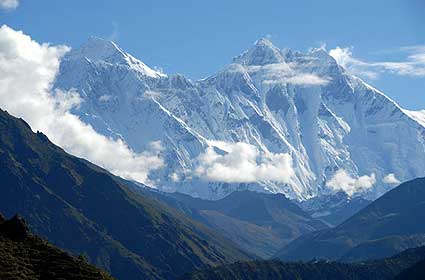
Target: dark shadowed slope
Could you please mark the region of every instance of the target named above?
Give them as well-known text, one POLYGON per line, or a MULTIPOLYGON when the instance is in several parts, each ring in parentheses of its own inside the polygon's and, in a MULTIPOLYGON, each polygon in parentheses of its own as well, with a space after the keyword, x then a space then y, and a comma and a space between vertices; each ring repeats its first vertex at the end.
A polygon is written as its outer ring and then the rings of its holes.
POLYGON ((4 219, 0 213, 0 279, 5 280, 21 280, 54 279, 70 279, 93 280, 113 279, 109 275, 87 263, 83 258, 76 258, 51 245, 40 238, 29 233, 28 229, 25 223, 18 215, 9 220, 4 219))
MULTIPOLYGON (((425 259, 425 247, 422 247, 408 250, 391 258, 381 260, 359 263, 346 263, 319 261, 314 261, 305 263, 301 262, 293 263, 286 263, 275 260, 267 261, 260 261, 240 262, 195 272, 185 275, 180 279, 189 280, 321 280, 325 279, 330 280, 388 280, 392 279, 402 271, 416 264, 419 265, 421 260, 425 259)), ((401 278, 404 279, 423 279, 421 278, 401 278)))
POLYGON ((246 254, 232 243, 162 204, 132 192, 117 178, 100 168, 81 159, 69 155, 53 144, 41 133, 34 134, 25 122, 0 110, 0 211, 10 216, 16 213, 21 213, 33 231, 58 246, 74 254, 86 254, 91 263, 103 268, 119 279, 171 279, 188 271, 248 258, 246 254))
POLYGON ((237 191, 220 200, 213 201, 196 198, 183 194, 175 193, 170 194, 155 192, 145 189, 145 192, 153 196, 174 208, 178 209, 187 215, 217 231, 221 234, 229 238, 245 250, 263 258, 268 258, 272 256, 283 246, 303 234, 326 228, 328 227, 322 222, 314 219, 295 204, 281 194, 271 194, 248 191, 237 191))
POLYGON ((402 184, 377 200, 345 222, 335 228, 305 235, 294 241, 282 249, 276 256, 284 260, 304 260, 319 259, 342 260, 348 261, 386 257, 411 247, 420 246, 425 243, 425 192, 425 178, 420 178, 402 184))
POLYGON ((421 280, 425 279, 425 259, 418 263, 402 271, 395 279, 396 280, 421 280))

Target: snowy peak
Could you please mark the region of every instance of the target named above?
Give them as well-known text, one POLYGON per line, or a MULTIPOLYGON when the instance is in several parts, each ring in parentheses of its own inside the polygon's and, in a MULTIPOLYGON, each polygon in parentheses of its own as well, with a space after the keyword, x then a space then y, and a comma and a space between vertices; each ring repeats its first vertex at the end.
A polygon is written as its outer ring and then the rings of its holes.
POLYGON ((336 60, 331 56, 329 54, 326 50, 325 48, 321 47, 319 48, 312 48, 308 53, 308 55, 316 58, 322 61, 334 64, 337 64, 336 60))
POLYGON ((234 58, 234 63, 208 78, 193 82, 181 76, 164 77, 118 47, 114 42, 92 37, 86 44, 72 51, 61 63, 61 68, 55 86, 62 89, 76 89, 85 99, 75 113, 98 131, 110 137, 123 139, 135 152, 144 152, 151 142, 160 142, 166 167, 149 175, 157 188, 168 191, 178 191, 210 199, 220 198, 235 190, 246 189, 282 193, 292 198, 306 199, 341 191, 358 193, 373 199, 393 187, 396 182, 423 176, 425 168, 425 128, 417 124, 425 123, 424 113, 403 110, 385 95, 347 72, 322 48, 311 50, 307 53, 276 48, 268 39, 260 39, 247 51, 234 58), (242 169, 216 150, 212 157, 206 147, 212 141, 233 145, 242 142, 260 153, 250 162, 261 163, 265 156, 270 168, 283 164, 280 155, 288 155, 291 163, 288 169, 293 175, 288 179, 268 180, 270 172, 256 172, 256 164, 245 173, 250 177, 231 177, 242 169), (226 167, 225 177, 210 166, 209 156, 226 167), (278 161, 268 159, 269 154, 278 161), (211 174, 201 170, 211 170, 211 174))
POLYGON ((166 75, 158 71, 153 70, 141 61, 135 58, 131 55, 122 50, 118 45, 111 41, 96 37, 90 37, 85 43, 78 48, 72 51, 67 55, 66 59, 77 60, 84 60, 95 63, 100 62, 117 65, 123 65, 128 67, 142 74, 153 78, 157 78, 166 76, 166 75))
POLYGON ((126 55, 114 42, 106 40, 101 38, 95 37, 91 37, 74 53, 84 57, 92 61, 96 61, 100 60, 110 62, 110 63, 119 62, 126 55))
POLYGON ((238 56, 233 59, 233 62, 236 63, 246 65, 253 65, 264 66, 262 65, 281 63, 285 61, 284 59, 284 55, 281 50, 273 45, 271 41, 265 38, 261 38, 254 43, 254 47, 238 56))
POLYGON ((255 47, 264 48, 277 49, 269 39, 263 38, 261 38, 254 43, 255 47))

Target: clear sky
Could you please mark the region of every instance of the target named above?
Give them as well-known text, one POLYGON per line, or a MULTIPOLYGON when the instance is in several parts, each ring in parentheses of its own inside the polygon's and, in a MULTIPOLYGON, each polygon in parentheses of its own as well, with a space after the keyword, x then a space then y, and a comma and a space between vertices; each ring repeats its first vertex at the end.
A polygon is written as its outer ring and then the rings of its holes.
POLYGON ((65 1, 51 0, 0 0, 4 7, 0 11, 0 24, 6 24, 13 28, 22 30, 39 42, 48 42, 76 47, 92 35, 112 39, 124 49, 151 66, 162 68, 165 73, 181 73, 193 79, 198 79, 212 74, 230 62, 232 58, 250 47, 256 39, 266 36, 278 47, 303 51, 326 44, 328 50, 340 47, 339 51, 335 52, 352 72, 360 76, 408 109, 425 109, 425 0, 419 0, 296 0, 289 1, 277 0, 245 1, 233 0, 165 0, 161 1, 147 0, 84 0, 65 1))

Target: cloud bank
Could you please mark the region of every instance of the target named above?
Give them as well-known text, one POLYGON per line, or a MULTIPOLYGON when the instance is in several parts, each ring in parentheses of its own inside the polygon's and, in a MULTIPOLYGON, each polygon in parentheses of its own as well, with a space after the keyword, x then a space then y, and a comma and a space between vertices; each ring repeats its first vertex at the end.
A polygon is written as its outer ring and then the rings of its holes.
POLYGON ((260 152, 257 147, 243 142, 229 143, 218 141, 210 141, 210 145, 199 158, 199 165, 195 172, 197 176, 205 180, 210 181, 233 183, 246 183, 264 181, 271 181, 285 183, 290 183, 291 177, 295 175, 292 166, 292 159, 290 155, 286 153, 281 153, 277 154, 266 152, 260 152))
POLYGON ((376 177, 374 173, 369 176, 365 175, 357 178, 352 177, 348 172, 343 169, 339 169, 334 175, 326 184, 331 190, 336 191, 343 191, 350 196, 356 193, 365 191, 371 188, 376 182, 376 177))
POLYGON ((150 150, 140 154, 136 154, 123 142, 119 140, 115 141, 97 133, 91 126, 84 123, 76 116, 70 113, 70 109, 77 106, 81 101, 77 92, 64 92, 60 91, 52 92, 52 84, 59 68, 60 58, 70 49, 65 46, 51 46, 47 44, 40 44, 21 32, 13 30, 4 24, 0 29, 0 107, 14 115, 27 121, 34 130, 40 131, 47 135, 50 140, 72 154, 86 159, 105 168, 115 174, 123 177, 141 182, 149 183, 148 176, 150 171, 162 167, 164 163, 160 156, 161 148, 160 143, 156 142, 152 144, 150 150))
POLYGON ((368 62, 358 59, 353 56, 352 48, 345 48, 337 47, 329 51, 329 53, 337 62, 340 65, 351 73, 355 75, 366 77, 372 79, 378 78, 380 74, 387 73, 404 76, 421 77, 425 77, 425 46, 412 46, 408 47, 403 47, 394 52, 405 54, 405 60, 394 62, 395 61, 372 62, 368 62))
POLYGON ((2 9, 9 10, 16 9, 19 5, 19 1, 17 0, 0 0, 0 8, 2 9))

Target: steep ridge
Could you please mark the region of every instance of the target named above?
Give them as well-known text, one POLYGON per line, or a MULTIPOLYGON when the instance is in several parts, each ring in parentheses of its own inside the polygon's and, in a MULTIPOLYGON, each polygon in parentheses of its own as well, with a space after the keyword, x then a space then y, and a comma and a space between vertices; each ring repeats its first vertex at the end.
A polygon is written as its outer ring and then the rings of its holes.
POLYGON ((422 222, 425 209, 425 178, 419 178, 402 184, 375 201, 355 215, 335 228, 308 234, 297 239, 282 249, 276 256, 283 260, 300 260, 323 259, 351 261, 386 257, 408 248, 420 246, 425 244, 425 226, 422 222))
POLYGON ((7 221, 0 213, 0 279, 4 280, 49 279, 74 279, 89 280, 114 279, 104 272, 90 265, 82 258, 77 258, 73 257, 36 236, 30 233, 25 222, 21 217, 17 215, 7 221))
POLYGON ((317 220, 313 219, 299 207, 281 194, 269 194, 246 191, 234 192, 228 196, 220 200, 213 201, 194 198, 184 194, 178 193, 163 193, 150 191, 149 188, 143 189, 138 188, 138 190, 154 197, 218 232, 233 241, 246 251, 263 258, 268 258, 272 256, 282 247, 301 235, 307 233, 327 228, 325 224, 317 220))
POLYGON ((80 48, 72 51, 63 59, 55 87, 65 89, 76 89, 84 100, 73 112, 101 133, 111 137, 123 139, 134 150, 140 152, 148 149, 151 142, 160 141, 163 148, 162 154, 168 166, 149 175, 158 189, 166 191, 177 191, 208 199, 219 199, 236 190, 251 190, 284 194, 291 199, 305 200, 314 197, 332 194, 334 190, 327 185, 337 171, 343 170, 353 179, 368 175, 371 182, 360 194, 365 198, 373 199, 392 188, 392 184, 382 180, 389 174, 394 174, 398 180, 404 181, 425 175, 425 129, 420 121, 382 93, 359 79, 349 74, 331 57, 322 49, 315 49, 305 53, 279 49, 266 39, 258 40, 252 48, 234 59, 233 63, 208 78, 194 82, 180 75, 167 76, 151 69, 156 75, 134 66, 143 62, 127 59, 128 55, 113 43, 95 37, 80 48), (240 142, 252 145, 262 153, 269 155, 287 153, 292 159, 293 173, 288 180, 274 180, 268 177, 243 180, 211 177, 198 173, 199 160, 209 146, 219 154, 225 154, 218 142, 230 144, 240 142))
POLYGON ((239 249, 234 244, 164 205, 133 192, 119 179, 104 170, 86 161, 69 155, 54 145, 42 133, 33 133, 28 125, 22 120, 15 118, 0 110, 0 181, 2 182, 0 190, 0 211, 10 216, 16 213, 21 213, 33 231, 58 246, 74 254, 86 254, 92 263, 106 270, 119 279, 172 279, 190 270, 248 258, 248 255, 239 249))
POLYGON ((402 279, 422 279, 424 275, 423 271, 420 267, 425 257, 425 248, 421 247, 408 250, 390 258, 366 262, 349 264, 348 263, 328 262, 315 261, 311 262, 284 263, 276 260, 264 261, 260 261, 240 262, 187 274, 180 279, 189 280, 233 280, 244 279, 242 280, 259 279, 290 280, 319 280, 323 279, 332 280, 338 280, 342 279, 351 280, 378 280, 402 279), (412 278, 403 278, 409 276, 412 278))

